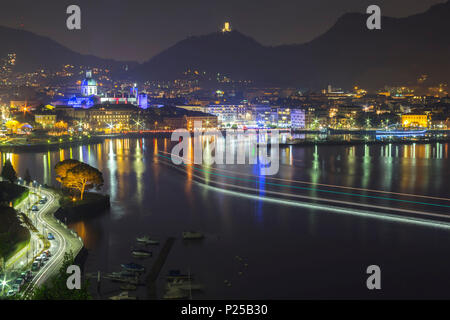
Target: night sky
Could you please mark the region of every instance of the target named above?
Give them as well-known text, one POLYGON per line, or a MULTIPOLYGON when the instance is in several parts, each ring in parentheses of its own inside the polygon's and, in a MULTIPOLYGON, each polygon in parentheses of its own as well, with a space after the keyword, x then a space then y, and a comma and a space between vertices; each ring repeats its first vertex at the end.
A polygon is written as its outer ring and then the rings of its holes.
POLYGON ((206 0, 33 0, 2 0, 0 6, 0 24, 16 28, 22 28, 53 39, 75 51, 120 60, 131 60, 144 61, 170 46, 190 35, 201 35, 216 31, 226 21, 230 21, 233 28, 254 38, 261 43, 267 45, 274 45, 307 42, 329 29, 341 15, 347 12, 364 12, 369 4, 376 4, 380 6, 384 16, 402 17, 425 11, 433 4, 445 2, 445 0, 269 0, 230 0, 226 1, 206 0), (66 7, 71 4, 80 5, 82 12, 82 31, 69 31, 66 27, 66 7))

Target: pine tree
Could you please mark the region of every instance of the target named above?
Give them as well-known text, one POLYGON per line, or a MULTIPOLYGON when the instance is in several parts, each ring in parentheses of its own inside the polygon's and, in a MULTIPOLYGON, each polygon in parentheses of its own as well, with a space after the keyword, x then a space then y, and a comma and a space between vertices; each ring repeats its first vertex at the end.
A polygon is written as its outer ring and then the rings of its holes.
POLYGON ((31 176, 28 168, 27 168, 25 173, 24 180, 27 184, 31 182, 32 181, 32 177, 31 176))
POLYGON ((9 181, 10 183, 14 183, 17 179, 16 171, 14 169, 9 159, 8 159, 4 162, 1 174, 2 178, 9 181))

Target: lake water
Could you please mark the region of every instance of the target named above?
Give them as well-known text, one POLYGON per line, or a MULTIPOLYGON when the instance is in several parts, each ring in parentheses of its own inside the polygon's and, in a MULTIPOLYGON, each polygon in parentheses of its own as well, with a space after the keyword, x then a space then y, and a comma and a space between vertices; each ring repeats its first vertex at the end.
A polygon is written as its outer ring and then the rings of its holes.
MULTIPOLYGON (((1 154, 1 158, 9 157, 20 176, 28 167, 34 179, 55 186, 53 167, 59 160, 74 158, 88 163, 103 172, 105 183, 102 191, 111 195, 111 209, 96 218, 83 220, 70 225, 84 240, 89 253, 85 266, 86 272, 111 272, 120 270, 120 264, 132 261, 143 264, 150 269, 162 245, 151 248, 155 256, 145 260, 132 259, 131 253, 136 237, 147 234, 163 242, 171 235, 177 239, 161 272, 158 282, 158 296, 163 293, 164 275, 173 269, 192 273, 196 281, 205 284, 204 293, 193 293, 193 299, 395 298, 450 298, 450 229, 433 223, 412 223, 404 219, 391 219, 377 213, 384 211, 370 206, 449 214, 450 178, 449 144, 435 143, 431 144, 286 147, 280 149, 280 172, 275 176, 261 176, 259 165, 219 165, 210 167, 174 166, 166 158, 171 149, 170 139, 146 137, 137 139, 107 139, 103 143, 37 153, 1 154), (366 267, 373 264, 381 266, 382 290, 373 292, 366 289, 366 267), (200 231, 207 237, 201 242, 186 242, 181 239, 181 232, 190 230, 200 231), (343 201, 344 210, 324 209, 324 205, 338 206, 326 200, 343 201), (362 207, 352 207, 351 203, 361 203, 362 207), (373 210, 376 214, 359 214, 373 210)), ((118 285, 104 280, 102 287, 103 298, 119 293, 118 285)), ((146 290, 143 286, 135 293, 141 298, 146 298, 146 290)))

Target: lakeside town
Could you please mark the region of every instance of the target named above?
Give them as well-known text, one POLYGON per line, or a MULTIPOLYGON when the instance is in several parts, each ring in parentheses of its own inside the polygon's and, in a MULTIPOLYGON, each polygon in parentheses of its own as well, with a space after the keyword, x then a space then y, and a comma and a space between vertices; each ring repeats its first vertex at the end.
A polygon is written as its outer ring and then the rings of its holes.
POLYGON ((330 85, 319 92, 303 91, 298 88, 280 88, 254 87, 249 83, 242 84, 220 78, 206 82, 204 88, 196 77, 200 71, 189 70, 190 77, 171 82, 137 83, 124 80, 115 80, 108 76, 108 70, 98 68, 78 69, 73 66, 63 66, 59 72, 42 71, 31 74, 12 73, 16 55, 12 53, 2 59, 2 85, 0 89, 0 105, 1 115, 0 146, 15 146, 39 144, 56 144, 99 135, 154 132, 170 132, 181 127, 193 131, 195 121, 201 122, 202 128, 227 129, 278 129, 304 133, 349 133, 358 134, 377 133, 387 136, 399 136, 404 140, 426 133, 446 134, 450 126, 450 101, 447 84, 443 83, 436 86, 428 86, 427 75, 420 75, 415 86, 387 86, 371 93, 359 86, 345 90, 330 85), (211 89, 212 84, 221 89, 211 89), (411 134, 404 133, 412 129, 411 134))
MULTIPOLYGON (((200 122, 203 129, 236 130, 267 130, 276 129, 291 135, 281 143, 293 145, 304 143, 317 144, 411 142, 447 141, 450 127, 450 100, 446 84, 427 88, 427 75, 421 75, 415 86, 388 87, 372 92, 356 86, 350 90, 344 90, 330 85, 319 92, 305 91, 295 88, 257 88, 249 84, 224 83, 218 79, 212 83, 221 89, 201 88, 197 80, 177 80, 170 83, 145 83, 139 86, 136 82, 114 80, 107 76, 108 71, 96 68, 75 70, 73 66, 64 66, 62 72, 28 74, 12 73, 11 68, 15 62, 14 54, 10 54, 3 62, 0 92, 1 112, 0 149, 17 148, 27 149, 49 147, 61 148, 73 144, 97 143, 108 137, 117 137, 170 134, 174 130, 182 128, 193 132, 195 122, 200 122)), ((70 298, 78 298, 67 292, 56 292, 43 285, 48 278, 66 268, 83 249, 83 239, 52 215, 61 210, 73 210, 78 217, 85 210, 96 208, 102 211, 109 206, 109 198, 95 193, 87 193, 87 199, 70 191, 76 189, 77 182, 67 183, 66 190, 45 186, 31 178, 28 169, 24 178, 18 176, 9 159, 3 160, 1 189, 4 190, 3 205, 8 212, 9 226, 16 228, 14 237, 3 241, 2 274, 2 294, 4 298, 25 299, 42 299, 53 294, 53 299, 70 298), (18 220, 13 219, 15 208, 18 213, 18 220)), ((65 167, 65 174, 78 165, 84 169, 79 172, 74 168, 72 179, 88 179, 89 188, 103 183, 102 173, 86 164, 71 159, 58 163, 55 168, 59 175, 58 166, 65 167), (97 178, 93 182, 91 170, 97 178)), ((113 272, 104 278, 125 283, 121 288, 133 288, 142 283, 136 278, 113 272)), ((170 291, 165 297, 185 297, 184 293, 170 291)), ((85 284, 81 298, 87 299, 91 296, 85 284)), ((119 300, 135 299, 127 294, 112 297, 119 300)), ((139 249, 136 254, 150 255, 147 250, 139 249)), ((172 273, 171 278, 187 277, 172 273)), ((143 237, 145 241, 160 242, 143 237)), ((169 237, 170 247, 174 240, 169 237)))
MULTIPOLYGON (((185 30, 186 38, 152 56, 133 60, 119 46, 110 54, 96 55, 95 50, 70 47, 56 36, 6 25, 0 31, 0 93, 0 300, 96 300, 351 299, 380 298, 429 297, 422 292, 433 292, 434 297, 448 297, 448 286, 442 279, 450 279, 450 261, 444 257, 450 240, 449 192, 450 96, 445 61, 446 44, 436 17, 450 14, 450 0, 421 14, 382 20, 391 33, 369 28, 368 13, 344 13, 327 32, 313 34, 311 42, 289 44, 287 37, 275 45, 255 40, 234 28, 226 17, 212 33, 196 36, 185 30), (428 20, 437 37, 423 41, 419 26, 428 20), (392 50, 381 50, 379 59, 374 58, 379 47, 392 50), (383 292, 379 278, 383 268, 383 292)), ((133 43, 128 51, 144 51, 149 48, 125 32, 116 32, 119 45, 133 43)), ((169 37, 163 27, 160 36, 169 37)))

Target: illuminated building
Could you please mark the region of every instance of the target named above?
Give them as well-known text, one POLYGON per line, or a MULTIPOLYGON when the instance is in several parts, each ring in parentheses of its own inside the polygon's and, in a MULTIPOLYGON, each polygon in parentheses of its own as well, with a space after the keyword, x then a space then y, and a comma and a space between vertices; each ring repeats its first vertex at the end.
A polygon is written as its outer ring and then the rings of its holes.
POLYGON ((294 108, 278 107, 272 107, 270 114, 270 124, 277 127, 282 128, 291 128, 298 129, 305 128, 306 123, 306 119, 305 110, 297 108, 293 109, 294 108))
POLYGON ((201 122, 201 127, 204 128, 217 128, 218 124, 218 120, 216 116, 212 116, 206 115, 208 116, 185 116, 186 120, 186 126, 188 130, 193 130, 195 122, 201 122))
POLYGON ((245 122, 246 112, 247 110, 245 105, 237 104, 219 104, 215 105, 210 105, 205 108, 205 112, 217 116, 220 124, 224 126, 229 126, 240 123, 245 122))
POLYGON ((130 128, 130 123, 133 118, 138 114, 139 110, 136 106, 130 105, 97 105, 92 107, 87 110, 87 116, 91 125, 91 127, 95 127, 97 129, 107 129, 108 126, 113 127, 118 130, 126 130, 130 128))
POLYGON ((178 105, 175 107, 190 111, 205 112, 205 108, 203 106, 199 105, 178 105))
POLYGON ((304 129, 306 124, 305 110, 301 109, 291 109, 291 114, 290 112, 291 118, 291 128, 296 129, 304 129))
POLYGON ((56 114, 36 114, 35 117, 35 122, 40 125, 43 129, 49 129, 54 128, 56 121, 56 114))
POLYGON ((136 84, 133 85, 129 94, 121 93, 110 96, 98 92, 97 81, 92 78, 92 71, 86 71, 86 78, 81 83, 81 96, 77 95, 73 95, 51 103, 55 105, 66 105, 78 108, 89 108, 97 104, 109 104, 113 105, 128 104, 138 106, 143 109, 148 108, 148 98, 146 94, 139 94, 138 89, 136 84))
POLYGON ((225 22, 224 24, 224 28, 223 26, 222 31, 223 33, 230 32, 232 31, 231 26, 229 22, 225 22))
POLYGON ((405 127, 418 127, 427 128, 428 126, 428 116, 426 115, 412 115, 406 114, 408 115, 402 115, 401 118, 402 126, 405 127))
POLYGON ((82 81, 81 88, 81 92, 82 96, 86 97, 89 96, 97 95, 97 84, 96 80, 92 78, 92 73, 90 70, 86 72, 86 78, 82 81))
POLYGON ((279 127, 286 128, 290 126, 290 109, 288 108, 279 107, 275 107, 271 109, 271 124, 274 126, 279 127))
POLYGON ((193 130, 196 122, 201 122, 201 128, 217 128, 218 124, 218 120, 216 116, 207 115, 203 116, 202 115, 198 116, 186 116, 181 117, 169 117, 165 118, 163 123, 164 129, 176 130, 177 129, 185 128, 191 131, 193 130))
POLYGON ((252 109, 254 115, 254 119, 257 127, 266 128, 270 125, 271 113, 271 107, 268 105, 256 105, 258 106, 253 106, 252 109))
POLYGON ((135 83, 130 90, 129 94, 122 93, 117 95, 115 93, 112 97, 108 97, 107 94, 100 98, 100 102, 103 104, 131 104, 139 107, 143 109, 148 108, 148 98, 147 94, 139 94, 138 89, 135 83))
POLYGON ((80 92, 81 90, 81 95, 74 94, 62 99, 54 101, 50 104, 55 105, 67 105, 72 106, 78 108, 87 108, 91 107, 97 103, 98 99, 97 94, 98 96, 97 84, 96 80, 92 78, 92 74, 91 70, 86 72, 86 77, 81 83, 80 92))

